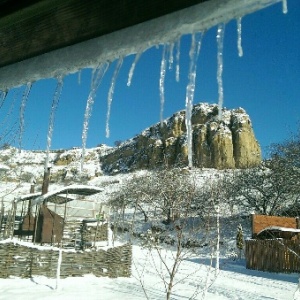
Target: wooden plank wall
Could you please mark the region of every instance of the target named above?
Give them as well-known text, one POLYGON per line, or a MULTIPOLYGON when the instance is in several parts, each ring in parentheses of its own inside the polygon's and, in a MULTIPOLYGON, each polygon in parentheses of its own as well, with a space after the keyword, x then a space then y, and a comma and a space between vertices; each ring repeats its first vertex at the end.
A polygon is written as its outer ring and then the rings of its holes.
POLYGON ((246 268, 249 269, 259 270, 261 271, 289 273, 300 272, 300 246, 299 241, 285 240, 279 240, 274 239, 270 240, 245 240, 245 246, 246 268))

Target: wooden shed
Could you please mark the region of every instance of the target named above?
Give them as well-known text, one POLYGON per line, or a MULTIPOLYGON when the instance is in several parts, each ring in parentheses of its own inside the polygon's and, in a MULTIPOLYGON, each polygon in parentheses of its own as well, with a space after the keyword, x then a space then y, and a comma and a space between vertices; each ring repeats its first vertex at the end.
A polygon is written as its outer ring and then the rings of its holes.
POLYGON ((44 243, 48 243, 52 244, 61 242, 62 240, 66 223, 66 215, 67 203, 74 200, 70 195, 75 194, 83 196, 88 196, 96 194, 103 190, 99 187, 83 185, 69 185, 44 194, 38 193, 29 194, 21 197, 15 202, 15 210, 18 203, 22 203, 23 207, 26 201, 28 201, 28 209, 25 215, 20 216, 21 221, 19 224, 18 229, 14 231, 13 235, 18 235, 16 236, 32 239, 32 241, 43 244, 44 243), (55 205, 63 207, 63 213, 60 214, 46 206, 50 202, 55 203, 55 205), (37 210, 35 214, 32 211, 32 207, 37 204, 37 210))
POLYGON ((300 272, 300 239, 299 218, 273 216, 259 215, 252 214, 252 239, 246 240, 245 243, 245 249, 246 267, 249 269, 253 269, 262 271, 291 273, 292 272, 300 272))
POLYGON ((299 219, 294 217, 286 217, 276 216, 260 215, 252 214, 252 238, 254 239, 258 237, 258 235, 262 235, 264 231, 268 228, 269 228, 269 232, 273 226, 274 232, 276 228, 276 227, 285 228, 295 229, 299 229, 299 219))

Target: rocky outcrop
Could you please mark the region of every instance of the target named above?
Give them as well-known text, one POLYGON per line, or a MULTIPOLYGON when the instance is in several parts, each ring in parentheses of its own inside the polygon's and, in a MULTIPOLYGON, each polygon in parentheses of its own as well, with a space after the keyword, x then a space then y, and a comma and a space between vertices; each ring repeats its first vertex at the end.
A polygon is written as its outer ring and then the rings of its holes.
MULTIPOLYGON (((245 168, 256 166, 261 162, 261 152, 260 147, 255 137, 249 116, 242 108, 231 110, 222 109, 222 121, 218 117, 218 105, 203 103, 194 106, 192 114, 192 118, 193 136, 192 140, 193 148, 193 163, 195 167, 202 167, 222 169, 245 168)), ((110 173, 140 169, 153 169, 165 165, 187 166, 188 154, 185 119, 185 111, 181 111, 164 121, 162 125, 159 123, 147 129, 132 139, 125 142, 102 158, 102 167, 105 171, 110 173)))
POLYGON ((232 115, 232 124, 231 128, 233 137, 233 143, 234 149, 233 147, 236 168, 246 168, 251 167, 257 165, 258 158, 260 161, 261 153, 260 147, 254 135, 252 127, 251 122, 248 115, 246 115, 242 109, 234 111, 237 112, 232 115))

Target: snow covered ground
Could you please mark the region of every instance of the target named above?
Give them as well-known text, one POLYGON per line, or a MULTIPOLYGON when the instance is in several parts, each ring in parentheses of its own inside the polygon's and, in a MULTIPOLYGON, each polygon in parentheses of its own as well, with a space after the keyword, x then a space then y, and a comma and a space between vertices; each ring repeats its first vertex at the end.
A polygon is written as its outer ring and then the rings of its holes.
MULTIPOLYGON (((76 300, 87 299, 91 300, 106 299, 120 299, 125 300, 146 299, 138 276, 146 262, 146 268, 142 279, 149 299, 165 299, 165 294, 162 282, 152 265, 151 260, 146 250, 134 245, 133 249, 134 255, 133 274, 131 278, 119 278, 115 279, 107 278, 98 278, 91 275, 87 275, 82 278, 74 278, 60 279, 57 290, 55 290, 56 280, 43 277, 35 277, 31 279, 22 279, 18 278, 4 279, 0 279, 0 299, 12 299, 16 300, 21 299, 33 300, 38 299, 48 299, 65 300, 69 299, 76 300)), ((207 293, 205 299, 210 300, 222 300, 226 299, 247 300, 276 299, 276 300, 295 299, 294 294, 297 288, 298 274, 280 274, 255 271, 245 269, 245 260, 235 261, 224 257, 220 262, 220 272, 215 279, 213 267, 209 272, 210 276, 209 281, 210 285, 207 293)), ((175 280, 180 282, 174 286, 174 291, 171 299, 190 299, 194 292, 198 291, 197 296, 193 299, 203 299, 203 289, 207 280, 207 276, 210 265, 210 259, 207 255, 197 256, 197 255, 183 262, 175 280)), ((165 252, 170 259, 171 253, 165 252)), ((157 260, 157 255, 153 257, 157 260)))
MULTIPOLYGON (((249 219, 240 217, 238 213, 234 213, 235 218, 229 216, 227 211, 221 210, 221 242, 220 271, 215 278, 214 260, 211 268, 210 250, 207 246, 197 249, 198 252, 188 256, 182 263, 178 272, 175 277, 175 283, 171 299, 204 299, 208 300, 229 299, 249 300, 272 299, 280 300, 291 299, 300 299, 300 293, 294 297, 298 284, 298 274, 280 274, 256 271, 246 269, 244 259, 233 261, 229 254, 235 249, 235 237, 237 225, 242 222, 245 238, 250 237, 250 224, 249 219), (207 294, 202 293, 208 285, 207 294)), ((132 274, 131 278, 99 278, 89 275, 79 278, 60 279, 56 290, 56 280, 43 277, 34 277, 30 279, 13 278, 5 279, 0 279, 0 299, 12 299, 16 300, 23 299, 31 300, 36 299, 76 300, 111 299, 133 300, 138 299, 166 299, 166 294, 162 280, 156 270, 160 270, 161 266, 157 253, 153 252, 151 257, 148 252, 135 243, 133 247, 133 255, 132 274)), ((2 161, 11 169, 7 173, 7 177, 3 175, 0 178, 0 197, 4 199, 5 210, 11 207, 11 201, 17 197, 29 192, 31 175, 41 179, 43 169, 44 153, 32 153, 24 151, 20 154, 12 153, 12 148, 1 152, 2 161)), ((142 175, 144 171, 128 174, 121 174, 113 176, 102 175, 94 177, 99 156, 93 154, 92 149, 86 152, 90 158, 85 165, 86 172, 91 178, 86 184, 95 185, 104 189, 104 191, 95 196, 94 202, 100 204, 107 200, 109 194, 118 189, 120 185, 125 183, 129 176, 142 175)), ((196 171, 197 182, 204 182, 205 178, 213 178, 218 175, 217 170, 207 170, 196 171)), ((53 166, 52 174, 55 174, 64 167, 67 172, 67 177, 71 169, 79 166, 80 162, 76 159, 67 166, 53 166)), ((172 262, 172 251, 164 249, 162 253, 168 263, 172 262)), ((64 186, 64 181, 57 184, 51 183, 50 190, 64 186)), ((64 154, 77 156, 77 150, 71 150, 64 154)), ((55 160, 56 156, 53 152, 51 160, 55 160)))

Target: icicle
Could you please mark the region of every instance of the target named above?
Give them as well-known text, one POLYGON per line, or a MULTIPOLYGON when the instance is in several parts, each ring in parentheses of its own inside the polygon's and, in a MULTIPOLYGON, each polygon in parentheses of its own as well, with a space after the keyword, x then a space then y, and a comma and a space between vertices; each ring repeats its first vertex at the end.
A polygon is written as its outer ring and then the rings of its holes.
MULTIPOLYGON (((8 111, 5 115, 5 117, 0 124, 0 128, 3 129, 5 124, 9 121, 11 114, 13 113, 16 100, 16 98, 17 98, 15 93, 12 94, 14 94, 13 99, 8 111)), ((7 130, 10 131, 12 130, 11 125, 8 125, 9 129, 7 130)), ((2 134, 1 138, 2 138, 5 136, 2 134)))
POLYGON ((237 43, 238 53, 239 57, 242 57, 243 56, 242 41, 242 23, 241 25, 242 18, 240 17, 238 18, 237 19, 237 43))
POLYGON ((63 78, 61 75, 57 77, 57 84, 53 98, 50 115, 49 122, 48 132, 47 137, 47 146, 46 153, 45 168, 45 172, 48 172, 49 157, 50 149, 52 141, 53 130, 54 124, 55 115, 59 102, 63 86, 63 78))
POLYGON ((167 45, 164 45, 163 48, 161 64, 160 71, 159 87, 160 97, 160 122, 161 128, 163 125, 163 112, 165 99, 164 94, 164 85, 166 69, 166 55, 167 45))
POLYGON ((177 41, 176 46, 176 81, 179 82, 180 78, 180 67, 179 63, 180 57, 180 37, 177 41))
POLYGON ((3 105, 5 100, 8 93, 7 91, 0 91, 0 109, 1 109, 3 105))
POLYGON ((286 14, 288 13, 287 0, 282 0, 282 11, 285 15, 286 14))
POLYGON ((91 81, 91 86, 87 101, 86 106, 84 117, 83 129, 82 134, 82 147, 81 166, 81 172, 83 169, 83 165, 85 156, 85 152, 87 137, 89 122, 89 120, 91 116, 93 106, 97 90, 108 68, 109 64, 107 62, 103 64, 102 64, 97 68, 93 69, 91 81))
POLYGON ((78 85, 81 85, 81 70, 79 70, 78 73, 78 85))
POLYGON ((218 102, 219 112, 218 116, 220 121, 222 118, 222 111, 224 94, 223 93, 223 82, 222 78, 223 68, 223 44, 224 38, 225 24, 223 23, 218 25, 217 34, 217 38, 216 36, 217 42, 217 73, 218 93, 219 97, 218 102))
POLYGON ((130 86, 131 84, 132 79, 136 65, 141 56, 142 52, 140 52, 136 54, 135 57, 135 58, 132 64, 129 72, 127 86, 130 86))
POLYGON ((172 70, 173 66, 174 58, 173 54, 174 50, 174 43, 171 43, 169 46, 169 62, 168 60, 169 66, 169 70, 172 70))
POLYGON ((8 110, 5 114, 4 118, 1 120, 0 129, 1 130, 0 135, 0 139, 2 142, 5 141, 9 144, 13 144, 17 138, 18 136, 18 122, 16 121, 13 123, 9 122, 13 119, 11 117, 14 111, 15 105, 18 96, 16 92, 17 91, 13 91, 13 95, 11 103, 8 108, 8 110))
POLYGON ((24 117, 25 109, 28 98, 32 85, 32 83, 27 83, 26 87, 23 94, 22 99, 20 110, 20 122, 19 139, 19 152, 21 152, 22 142, 22 138, 24 130, 24 123, 25 125, 24 117))
POLYGON ((201 37, 200 38, 197 42, 197 52, 196 56, 197 54, 196 59, 197 60, 200 53, 202 42, 202 38, 204 35, 206 31, 202 31, 201 33, 201 37))
POLYGON ((185 120, 187 131, 187 135, 188 157, 188 163, 190 169, 193 165, 192 158, 192 122, 191 124, 193 103, 195 88, 196 75, 197 65, 198 56, 200 52, 202 39, 203 35, 202 33, 192 34, 192 39, 191 46, 189 54, 190 59, 189 70, 189 74, 188 76, 189 82, 186 89, 186 115, 185 120))
POLYGON ((109 124, 111 108, 112 99, 113 99, 114 90, 117 78, 121 67, 123 62, 123 58, 119 58, 112 78, 111 85, 109 90, 107 102, 108 102, 107 114, 106 123, 106 138, 108 138, 110 134, 109 124))

